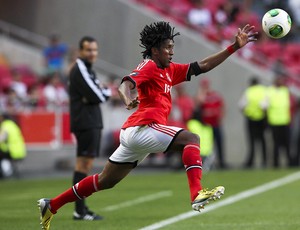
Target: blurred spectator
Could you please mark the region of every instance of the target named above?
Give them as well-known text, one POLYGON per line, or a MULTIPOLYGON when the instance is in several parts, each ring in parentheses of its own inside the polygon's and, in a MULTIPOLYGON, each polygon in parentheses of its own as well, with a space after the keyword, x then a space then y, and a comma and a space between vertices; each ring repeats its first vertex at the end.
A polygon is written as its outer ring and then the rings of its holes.
POLYGON ((16 167, 15 162, 24 159, 26 156, 26 148, 22 133, 18 125, 5 114, 2 112, 0 112, 0 178, 8 177, 14 174, 14 173, 18 173, 16 167))
POLYGON ((23 111, 24 107, 23 104, 23 100, 20 98, 18 96, 14 89, 13 89, 9 87, 4 90, 4 94, 3 95, 0 99, 1 109, 9 114, 14 115, 15 115, 19 112, 23 111))
POLYGON ((48 47, 45 48, 43 52, 45 60, 46 70, 47 73, 51 73, 57 71, 62 74, 63 73, 64 65, 64 60, 67 54, 68 50, 68 48, 66 44, 60 42, 60 38, 58 34, 54 34, 49 37, 49 43, 48 47))
POLYGON ((22 81, 22 76, 20 72, 16 69, 14 69, 10 72, 12 72, 12 77, 11 88, 15 91, 17 95, 21 100, 25 100, 25 99, 27 95, 27 88, 26 84, 22 81))
POLYGON ((188 11, 187 19, 189 24, 196 27, 196 28, 203 29, 211 25, 212 25, 212 15, 209 9, 205 7, 204 1, 202 0, 195 0, 194 3, 194 7, 190 9, 189 13, 188 11))
POLYGON ((238 5, 234 3, 231 1, 225 1, 224 3, 219 5, 217 10, 214 14, 214 20, 218 26, 226 26, 235 22, 236 20, 236 16, 238 15, 239 9, 238 5))
POLYGON ((255 152, 255 143, 259 144, 261 148, 262 159, 261 163, 262 167, 267 167, 267 156, 265 135, 266 123, 265 105, 266 91, 266 87, 261 84, 256 76, 250 79, 250 83, 248 88, 246 89, 239 102, 239 106, 244 115, 246 119, 246 125, 248 141, 248 155, 244 165, 244 167, 249 168, 253 167, 255 152))
POLYGON ((294 125, 295 123, 296 125, 297 126, 293 128, 296 130, 294 130, 296 134, 295 135, 294 150, 295 152, 293 161, 294 165, 293 163, 294 166, 299 166, 300 164, 300 101, 298 97, 297 105, 297 109, 295 119, 294 125))
POLYGON ((42 87, 38 84, 31 85, 28 89, 27 97, 25 102, 25 106, 27 110, 31 111, 35 111, 38 109, 44 108, 46 104, 40 88, 42 87))
POLYGON ((180 85, 177 85, 174 87, 175 91, 174 99, 173 101, 174 105, 178 108, 180 114, 179 115, 180 122, 184 124, 186 126, 187 121, 192 117, 194 108, 194 101, 192 97, 186 93, 184 86, 180 85))
POLYGON ((285 151, 286 161, 287 165, 290 166, 292 165, 292 161, 290 151, 290 134, 291 112, 291 96, 288 88, 285 84, 285 77, 277 75, 274 80, 273 85, 268 88, 267 91, 266 105, 267 109, 267 118, 268 124, 271 129, 273 140, 273 166, 278 169, 279 165, 280 156, 279 154, 282 149, 285 151))
POLYGON ((200 81, 200 86, 195 99, 196 105, 196 109, 199 109, 200 113, 200 120, 203 124, 212 126, 213 128, 214 141, 216 148, 217 157, 218 157, 219 168, 226 168, 224 149, 224 140, 222 128, 222 122, 224 115, 224 102, 222 96, 217 92, 211 89, 210 82, 207 78, 202 78, 200 81))
POLYGON ((59 76, 60 75, 56 72, 48 78, 48 81, 43 90, 43 96, 45 97, 47 110, 52 111, 56 110, 57 108, 61 108, 64 110, 68 110, 67 106, 69 101, 69 97, 67 92, 60 80, 59 76))
MULTIPOLYGON (((290 126, 291 140, 290 142, 291 144, 290 150, 292 162, 292 166, 299 166, 300 164, 300 98, 295 95, 294 108, 293 110, 292 108, 292 118, 290 126)), ((293 94, 292 89, 290 89, 291 94, 293 94)))
POLYGON ((209 125, 205 124, 200 120, 199 119, 200 115, 199 113, 200 111, 196 109, 193 113, 192 117, 187 121, 187 129, 193 133, 197 134, 201 139, 201 149, 202 165, 203 169, 207 171, 211 169, 213 167, 214 159, 213 148, 214 150, 214 143, 213 128, 209 125))

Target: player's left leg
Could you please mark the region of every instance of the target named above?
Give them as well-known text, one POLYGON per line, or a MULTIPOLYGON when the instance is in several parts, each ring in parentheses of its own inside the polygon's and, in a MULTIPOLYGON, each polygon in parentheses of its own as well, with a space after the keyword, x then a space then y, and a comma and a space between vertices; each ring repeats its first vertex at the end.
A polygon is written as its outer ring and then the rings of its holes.
POLYGON ((64 193, 50 200, 51 211, 54 213, 63 205, 70 202, 73 202, 79 199, 87 198, 95 192, 102 190, 109 189, 113 187, 125 177, 134 167, 133 163, 123 164, 118 164, 108 161, 105 166, 103 170, 100 174, 95 174, 87 177, 75 185, 64 193))
POLYGON ((100 174, 95 174, 87 177, 82 180, 64 192, 52 199, 48 199, 44 198, 38 200, 38 206, 40 210, 40 217, 42 228, 48 230, 50 227, 50 222, 53 217, 62 206, 68 203, 81 199, 88 197, 95 192, 111 188, 123 179, 136 165, 132 163, 122 164, 118 164, 111 162, 107 162, 103 170, 100 174))

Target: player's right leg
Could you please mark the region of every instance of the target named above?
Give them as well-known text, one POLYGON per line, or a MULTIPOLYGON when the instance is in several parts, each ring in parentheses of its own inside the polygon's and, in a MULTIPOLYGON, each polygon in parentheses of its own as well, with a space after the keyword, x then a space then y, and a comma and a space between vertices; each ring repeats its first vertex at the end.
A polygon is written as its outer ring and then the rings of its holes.
POLYGON ((45 198, 41 198, 43 199, 38 200, 38 205, 40 212, 40 223, 42 227, 42 229, 46 230, 50 229, 50 223, 52 219, 54 214, 50 211, 50 200, 45 198))
POLYGON ((198 195, 194 200, 192 203, 192 207, 195 211, 199 211, 204 208, 205 205, 209 203, 209 201, 213 200, 220 199, 221 195, 223 195, 225 190, 226 189, 222 186, 218 186, 211 190, 208 190, 204 189, 200 190, 198 195))
POLYGON ((199 211, 211 200, 215 200, 219 198, 223 195, 225 190, 223 186, 219 186, 209 191, 202 189, 201 181, 202 177, 202 161, 200 155, 200 141, 199 136, 192 133, 188 131, 184 130, 177 135, 174 140, 170 149, 174 151, 182 151, 182 159, 186 172, 188 180, 190 192, 190 196, 192 204, 192 209, 199 211))

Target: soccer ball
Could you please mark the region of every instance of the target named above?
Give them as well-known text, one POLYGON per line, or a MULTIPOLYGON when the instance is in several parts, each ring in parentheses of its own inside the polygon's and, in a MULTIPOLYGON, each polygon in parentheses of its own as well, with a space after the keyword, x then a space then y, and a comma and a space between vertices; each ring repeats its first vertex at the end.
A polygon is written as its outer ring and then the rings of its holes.
POLYGON ((287 35, 291 28, 292 21, 289 15, 286 11, 276 8, 278 9, 274 9, 270 10, 263 16, 262 21, 262 27, 264 31, 268 36, 272 38, 277 39, 281 38, 287 35))

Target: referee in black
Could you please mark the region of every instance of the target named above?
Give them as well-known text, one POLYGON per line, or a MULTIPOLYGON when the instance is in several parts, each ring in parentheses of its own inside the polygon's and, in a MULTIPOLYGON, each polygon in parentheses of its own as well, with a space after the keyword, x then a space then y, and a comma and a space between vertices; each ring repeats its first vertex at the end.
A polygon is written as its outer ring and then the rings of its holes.
MULTIPOLYGON (((70 118, 71 132, 75 135, 77 142, 77 154, 73 178, 73 186, 87 176, 91 170, 93 166, 94 159, 99 156, 101 133, 103 126, 102 116, 100 104, 107 101, 111 95, 111 90, 101 86, 92 67, 93 63, 97 60, 98 54, 98 46, 97 42, 93 37, 85 36, 79 41, 79 56, 70 71, 69 80, 70 110, 70 118)), ((102 217, 89 210, 85 203, 84 199, 75 202, 75 209, 73 215, 73 220, 101 220, 102 217)))

